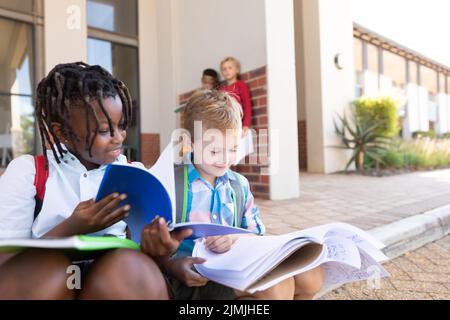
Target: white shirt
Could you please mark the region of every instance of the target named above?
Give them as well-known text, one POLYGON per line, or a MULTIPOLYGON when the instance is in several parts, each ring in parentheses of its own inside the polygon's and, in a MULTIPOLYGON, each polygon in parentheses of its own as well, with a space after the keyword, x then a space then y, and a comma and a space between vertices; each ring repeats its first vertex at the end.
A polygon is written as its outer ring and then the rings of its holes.
MULTIPOLYGON (((34 184, 36 170, 33 156, 27 155, 21 156, 13 160, 0 178, 0 239, 9 238, 39 238, 69 217, 80 202, 95 198, 106 167, 105 165, 93 170, 87 170, 74 155, 67 152, 58 165, 51 151, 47 151, 49 163, 49 173, 42 208, 36 220, 34 220, 35 199, 36 191, 34 184)), ((123 238, 126 237, 126 223, 121 221, 105 229, 91 235, 101 235, 108 234, 123 238)), ((120 155, 114 163, 119 164, 127 164, 126 156, 120 155)), ((132 165, 144 168, 142 163, 134 162, 132 165)))

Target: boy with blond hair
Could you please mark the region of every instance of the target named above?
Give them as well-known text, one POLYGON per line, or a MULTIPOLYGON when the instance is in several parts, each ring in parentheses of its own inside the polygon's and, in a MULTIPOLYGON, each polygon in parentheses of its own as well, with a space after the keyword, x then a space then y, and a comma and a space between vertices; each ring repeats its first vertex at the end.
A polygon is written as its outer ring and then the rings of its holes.
MULTIPOLYGON (((182 217, 180 222, 197 222, 221 224, 249 229, 256 235, 263 235, 265 230, 247 179, 243 176, 229 169, 236 162, 237 151, 242 135, 242 110, 238 102, 228 93, 211 90, 202 90, 193 94, 184 111, 184 126, 190 135, 191 152, 187 155, 185 163, 182 168, 187 179, 185 183, 187 187, 182 217), (236 202, 236 197, 243 200, 236 202)), ((181 245, 175 255, 165 261, 164 265, 173 299, 276 299, 311 298, 321 288, 323 279, 322 270, 318 268, 284 281, 266 290, 251 294, 239 291, 208 280, 195 271, 192 265, 204 263, 204 259, 191 257, 194 242, 185 240, 181 245)), ((229 251, 240 235, 226 235, 206 238, 206 245, 212 252, 221 253, 229 251)))

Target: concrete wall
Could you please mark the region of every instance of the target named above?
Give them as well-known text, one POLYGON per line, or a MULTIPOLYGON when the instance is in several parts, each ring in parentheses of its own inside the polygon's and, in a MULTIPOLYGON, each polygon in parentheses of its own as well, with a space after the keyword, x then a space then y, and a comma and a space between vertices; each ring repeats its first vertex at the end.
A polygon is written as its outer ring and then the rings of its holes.
POLYGON ((336 118, 336 113, 342 114, 354 97, 354 76, 353 27, 350 2, 346 0, 320 0, 316 1, 302 0, 302 17, 295 17, 303 21, 303 46, 305 78, 305 95, 307 134, 308 164, 308 171, 326 173, 342 170, 348 158, 348 153, 332 147, 341 144, 334 132, 334 122, 336 118), (334 62, 336 54, 341 54, 343 66, 342 70, 337 69, 334 62))
POLYGON ((266 65, 265 30, 264 1, 258 0, 188 0, 174 0, 174 7, 175 39, 176 47, 175 56, 177 68, 177 89, 179 93, 187 92, 200 85, 201 72, 206 68, 214 68, 219 71, 219 63, 225 56, 233 56, 241 61, 243 73, 266 65))
POLYGON ((268 112, 270 163, 270 198, 274 200, 294 198, 299 197, 299 173, 297 135, 297 101, 294 34, 294 9, 292 0, 275 1, 266 0, 266 37, 268 88, 268 112))
POLYGON ((419 117, 419 111, 418 96, 419 98, 418 90, 418 86, 410 83, 406 88, 406 97, 407 101, 406 110, 406 115, 403 128, 403 138, 408 139, 412 137, 412 133, 419 130, 420 126, 419 117))
POLYGON ((219 69, 220 60, 227 56, 234 56, 241 61, 243 73, 266 65, 264 1, 255 0, 212 0, 139 0, 140 64, 141 82, 142 120, 142 133, 158 132, 161 136, 161 148, 170 141, 171 132, 176 128, 176 116, 173 110, 177 104, 178 95, 199 87, 202 70, 209 67, 219 69))
POLYGON ((450 116, 448 108, 448 96, 444 93, 440 93, 438 96, 438 114, 437 133, 439 134, 443 134, 449 132, 450 130, 449 125, 448 127, 450 116))
POLYGON ((422 131, 428 131, 429 129, 429 95, 427 89, 423 87, 419 86, 418 89, 418 102, 419 130, 422 131))
POLYGON ((82 61, 87 61, 87 36, 86 13, 86 0, 46 0, 44 3, 44 40, 45 62, 45 73, 48 73, 56 64, 69 62, 82 61))
POLYGON ((304 63, 305 63, 304 58, 304 42, 302 16, 303 9, 302 8, 303 1, 294 1, 294 13, 295 47, 296 72, 297 86, 297 116, 299 121, 303 121, 306 120, 305 90, 305 83, 306 81, 304 71, 305 68, 304 63))

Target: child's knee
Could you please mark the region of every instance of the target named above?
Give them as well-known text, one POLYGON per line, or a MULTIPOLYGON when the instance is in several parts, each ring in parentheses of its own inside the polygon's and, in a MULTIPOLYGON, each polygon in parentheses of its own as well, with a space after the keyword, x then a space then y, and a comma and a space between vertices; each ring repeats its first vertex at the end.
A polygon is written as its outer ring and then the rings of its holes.
POLYGON ((324 281, 324 272, 322 266, 320 266, 301 274, 295 276, 295 294, 303 296, 312 298, 314 295, 320 291, 323 285, 324 281))
POLYGON ((13 257, 0 267, 0 295, 2 298, 25 299, 70 299, 74 298, 74 292, 68 288, 67 283, 68 276, 67 269, 71 263, 69 259, 61 253, 55 250, 31 249, 33 250, 27 250, 13 257))
POLYGON ((166 283, 159 268, 151 258, 141 252, 125 249, 119 249, 108 253, 101 257, 92 265, 84 282, 81 297, 87 299, 122 299, 126 298, 139 299, 168 299, 166 283))
POLYGON ((295 287, 293 278, 289 278, 263 291, 258 292, 254 295, 256 299, 269 300, 292 300, 294 295, 294 291, 295 287))
POLYGON ((109 272, 119 274, 123 276, 129 276, 139 278, 142 278, 138 275, 142 273, 149 274, 161 275, 160 270, 154 261, 150 257, 143 253, 138 251, 127 249, 119 249, 111 252, 101 258, 102 265, 107 265, 109 272))

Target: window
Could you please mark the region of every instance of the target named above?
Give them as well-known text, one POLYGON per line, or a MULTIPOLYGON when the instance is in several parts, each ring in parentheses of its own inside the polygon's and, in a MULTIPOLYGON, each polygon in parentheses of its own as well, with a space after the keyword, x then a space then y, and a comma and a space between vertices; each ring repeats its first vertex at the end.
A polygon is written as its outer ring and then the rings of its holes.
POLYGON ((409 83, 416 84, 418 84, 418 67, 417 63, 412 61, 408 61, 409 65, 409 83))
POLYGON ((355 97, 359 97, 363 95, 363 72, 364 68, 363 61, 363 44, 361 40, 357 38, 354 38, 354 50, 355 72, 355 97))
POLYGON ((139 129, 138 116, 139 114, 137 98, 139 96, 138 75, 138 57, 137 48, 114 43, 103 40, 88 38, 88 63, 101 65, 119 79, 123 81, 129 90, 133 101, 133 119, 130 127, 127 131, 127 137, 124 148, 127 156, 134 160, 139 159, 139 129))
POLYGON ((392 82, 393 86, 399 88, 404 88, 406 81, 406 60, 400 56, 396 54, 392 53, 388 51, 383 51, 383 63, 384 75, 389 78, 392 82))
POLYGON ((87 0, 87 22, 88 26, 108 31, 125 35, 133 36, 137 36, 137 5, 136 0, 87 0))
POLYGON ((0 30, 2 30, 2 40, 0 43, 0 63, 2 66, 2 71, 0 74, 0 155, 1 159, 0 166, 6 166, 10 160, 23 154, 32 153, 35 151, 35 129, 33 99, 34 77, 33 70, 34 70, 32 26, 28 24, 7 19, 0 18, 0 30))
POLYGON ((113 0, 87 0, 88 30, 88 63, 101 65, 116 77, 124 82, 129 89, 133 102, 133 118, 130 126, 127 131, 127 138, 124 144, 124 153, 131 160, 135 161, 140 160, 140 121, 139 98, 139 81, 137 31, 137 5, 136 0, 125 1, 113 0), (98 29, 104 30, 109 32, 99 32, 98 29))
POLYGON ((375 46, 371 44, 367 44, 368 64, 368 70, 374 73, 379 74, 379 58, 378 51, 379 53, 378 47, 375 46))
POLYGON ((435 95, 437 92, 437 72, 434 70, 429 68, 422 65, 420 67, 420 72, 421 86, 425 87, 427 90, 431 95, 435 95))
POLYGON ((446 91, 445 75, 443 73, 439 73, 439 93, 445 93, 446 91))
POLYGON ((362 72, 363 70, 363 53, 362 42, 360 39, 356 38, 354 38, 354 51, 355 67, 355 71, 358 72, 362 72))
POLYGON ((447 76, 446 81, 447 79, 446 84, 446 92, 449 96, 450 94, 450 76, 447 76))
POLYGON ((13 1, 9 0, 0 0, 0 8, 6 9, 14 11, 29 13, 29 14, 33 13, 33 4, 34 4, 33 0, 17 0, 13 1))

